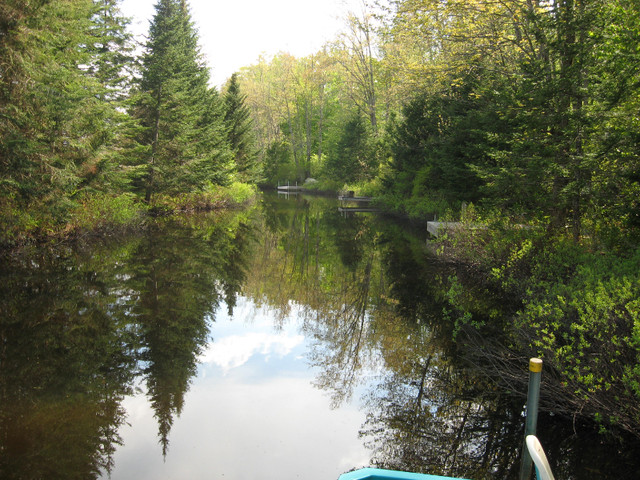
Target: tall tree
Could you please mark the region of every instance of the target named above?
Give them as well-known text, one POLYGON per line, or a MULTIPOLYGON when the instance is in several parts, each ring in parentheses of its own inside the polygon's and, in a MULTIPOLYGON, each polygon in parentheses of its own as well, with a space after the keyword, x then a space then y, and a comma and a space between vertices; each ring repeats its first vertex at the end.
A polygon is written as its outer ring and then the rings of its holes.
POLYGON ((637 230, 640 226, 640 126, 637 113, 640 109, 640 17, 640 4, 631 0, 619 0, 605 3, 602 17, 607 20, 603 32, 595 46, 594 87, 599 103, 593 114, 600 120, 594 123, 599 155, 593 187, 597 202, 591 202, 591 213, 602 230, 615 233, 622 223, 632 239, 637 237, 637 230))
POLYGON ((93 0, 93 7, 91 11, 91 22, 88 33, 91 40, 86 47, 91 58, 84 67, 88 76, 99 83, 100 89, 96 94, 99 102, 93 112, 87 112, 86 118, 91 122, 88 127, 95 132, 92 143, 95 147, 92 157, 85 168, 84 183, 90 190, 98 189, 116 194, 120 194, 127 179, 121 164, 123 160, 122 155, 123 138, 127 133, 126 125, 132 121, 125 111, 132 83, 134 63, 134 48, 131 35, 127 30, 128 20, 123 17, 119 7, 120 0, 93 0))
POLYGON ((119 9, 120 0, 94 0, 92 15, 92 23, 89 32, 94 41, 88 47, 92 59, 87 70, 90 75, 98 79, 105 88, 102 98, 109 100, 123 98, 128 91, 133 60, 133 48, 131 40, 131 35, 126 29, 128 22, 122 15, 119 9))
POLYGON ((375 172, 374 158, 369 147, 367 131, 365 123, 360 115, 355 115, 343 126, 335 144, 329 153, 329 156, 325 165, 325 170, 328 176, 340 182, 354 182, 358 181, 369 180, 375 176, 375 172))
POLYGON ((225 123, 228 130, 228 140, 234 156, 236 171, 240 180, 251 182, 259 180, 257 169, 256 154, 254 145, 253 124, 250 111, 245 103, 246 97, 240 90, 240 84, 238 78, 238 74, 234 73, 230 79, 224 96, 225 110, 225 123))
POLYGON ((200 54, 197 35, 185 0, 159 0, 155 7, 156 12, 150 27, 149 35, 143 60, 143 70, 139 85, 140 95, 134 113, 145 128, 145 133, 140 140, 146 148, 145 162, 147 169, 145 184, 145 197, 148 202, 154 192, 177 193, 203 187, 208 182, 223 183, 227 180, 231 160, 223 123, 223 113, 219 104, 220 98, 216 91, 208 87, 209 73, 200 54))
POLYGON ((348 32, 342 35, 336 46, 338 51, 338 60, 347 73, 347 89, 352 100, 361 110, 367 114, 373 132, 376 133, 378 128, 377 111, 376 70, 377 61, 374 55, 374 38, 373 15, 364 12, 360 17, 353 14, 348 15, 348 32))

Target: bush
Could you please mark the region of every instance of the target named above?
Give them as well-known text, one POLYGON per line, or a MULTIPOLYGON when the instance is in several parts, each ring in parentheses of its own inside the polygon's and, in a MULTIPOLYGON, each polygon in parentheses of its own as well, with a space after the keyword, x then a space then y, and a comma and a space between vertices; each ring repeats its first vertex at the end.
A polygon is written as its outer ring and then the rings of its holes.
POLYGON ((565 386, 570 389, 583 410, 629 429, 636 429, 640 422, 640 274, 640 250, 630 257, 621 258, 611 255, 586 252, 575 247, 552 250, 547 249, 540 252, 532 269, 531 285, 524 294, 523 309, 518 313, 516 326, 528 334, 523 340, 561 374, 565 386))
MULTIPOLYGON (((460 230, 443 239, 438 239, 438 252, 445 257, 468 264, 483 278, 475 281, 498 293, 510 311, 507 318, 513 319, 502 327, 496 318, 494 327, 500 327, 506 336, 503 340, 516 357, 537 356, 543 358, 549 373, 545 378, 547 391, 553 393, 548 400, 556 411, 598 419, 604 427, 611 424, 640 436, 640 248, 622 257, 610 252, 592 251, 570 239, 549 238, 542 229, 511 228, 497 220, 481 231, 460 230)), ((484 332, 485 328, 478 323, 483 313, 466 299, 466 293, 450 278, 449 302, 454 321, 459 325, 474 326, 484 332)), ((504 355, 491 350, 490 355, 504 355)))
POLYGON ((215 185, 209 181, 201 191, 194 192, 171 196, 167 195, 157 195, 153 197, 153 204, 150 209, 154 214, 159 215, 170 214, 177 211, 212 210, 241 204, 245 203, 254 197, 256 193, 256 187, 251 185, 239 182, 234 182, 227 186, 215 185))
POLYGON ((256 193, 256 187, 245 183, 234 182, 227 187, 224 187, 222 191, 223 195, 228 199, 227 201, 234 204, 242 204, 255 197, 256 193))
POLYGON ((31 212, 19 207, 12 197, 8 196, 0 199, 0 247, 12 246, 21 243, 33 232, 37 229, 38 225, 37 220, 31 212))
POLYGON ((76 230, 91 230, 101 228, 108 226, 123 226, 134 222, 139 219, 145 208, 137 199, 135 195, 126 193, 118 195, 113 195, 101 193, 92 193, 84 196, 72 211, 67 229, 76 230))

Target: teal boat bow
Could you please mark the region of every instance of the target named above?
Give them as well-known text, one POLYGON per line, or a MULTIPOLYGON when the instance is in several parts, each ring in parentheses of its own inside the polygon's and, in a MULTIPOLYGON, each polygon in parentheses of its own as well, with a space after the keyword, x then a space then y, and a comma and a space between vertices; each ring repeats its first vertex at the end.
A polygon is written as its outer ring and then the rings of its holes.
POLYGON ((464 480, 459 478, 438 476, 434 475, 413 473, 372 468, 366 468, 342 474, 339 478, 339 480, 464 480))

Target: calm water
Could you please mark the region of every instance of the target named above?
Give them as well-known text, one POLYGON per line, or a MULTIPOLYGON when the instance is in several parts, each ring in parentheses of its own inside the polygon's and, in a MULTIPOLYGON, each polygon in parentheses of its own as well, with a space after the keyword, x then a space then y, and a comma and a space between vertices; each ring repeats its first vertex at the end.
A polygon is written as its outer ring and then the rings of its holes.
MULTIPOLYGON (((375 466, 475 478, 517 478, 522 430, 522 392, 507 392, 477 374, 461 347, 453 342, 447 312, 448 277, 455 271, 428 255, 422 231, 372 214, 341 215, 333 199, 267 196, 247 210, 159 220, 144 233, 22 253, 4 261, 0 273, 0 478, 223 479, 333 479, 354 467, 375 466)), ((640 462, 633 454, 638 444, 608 444, 588 428, 557 416, 542 414, 538 431, 558 478, 637 478, 640 462)), ((500 310, 502 302, 490 298, 479 285, 467 287, 482 309, 500 310)))

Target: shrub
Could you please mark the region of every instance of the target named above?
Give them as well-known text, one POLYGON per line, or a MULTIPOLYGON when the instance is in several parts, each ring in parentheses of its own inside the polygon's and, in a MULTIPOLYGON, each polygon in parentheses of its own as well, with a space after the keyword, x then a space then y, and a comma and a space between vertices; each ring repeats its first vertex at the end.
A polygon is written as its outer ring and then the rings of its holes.
POLYGON ((256 195, 256 187, 245 183, 234 181, 230 185, 222 187, 209 183, 204 189, 203 193, 210 198, 217 200, 218 206, 229 205, 233 204, 238 205, 245 203, 256 195))
POLYGON ((137 220, 144 211, 144 207, 137 199, 135 195, 126 193, 118 195, 113 195, 101 193, 92 193, 84 196, 72 211, 69 223, 67 229, 80 230, 89 230, 111 226, 123 226, 131 223, 137 220))
POLYGON ((640 419, 640 250, 630 257, 622 258, 607 254, 586 252, 574 246, 570 248, 544 249, 535 257, 529 286, 525 292, 523 306, 517 317, 516 327, 524 334, 522 340, 560 373, 563 384, 574 395, 575 407, 631 430, 636 429, 640 419))

